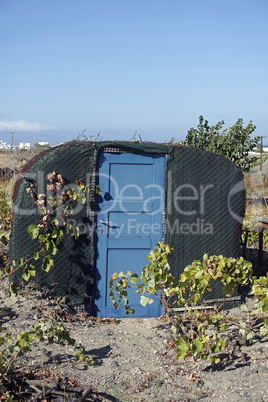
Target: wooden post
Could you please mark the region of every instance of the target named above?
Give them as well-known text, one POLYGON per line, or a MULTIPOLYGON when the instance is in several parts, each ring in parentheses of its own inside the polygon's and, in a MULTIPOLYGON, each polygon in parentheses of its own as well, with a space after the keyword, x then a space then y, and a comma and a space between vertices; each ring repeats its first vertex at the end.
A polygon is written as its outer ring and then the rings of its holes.
POLYGON ((263 264, 263 230, 264 230, 263 226, 261 222, 258 222, 259 241, 258 259, 259 265, 260 266, 264 265, 263 264))

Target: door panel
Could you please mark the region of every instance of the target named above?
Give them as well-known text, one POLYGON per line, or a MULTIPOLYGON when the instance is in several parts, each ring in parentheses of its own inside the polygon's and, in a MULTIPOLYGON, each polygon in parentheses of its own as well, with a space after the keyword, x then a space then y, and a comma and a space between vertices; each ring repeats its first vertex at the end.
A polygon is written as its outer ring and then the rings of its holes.
POLYGON ((128 238, 136 239, 143 238, 151 238, 151 218, 150 214, 146 213, 133 213, 133 214, 118 212, 112 212, 108 214, 109 218, 109 222, 115 223, 114 226, 110 224, 108 236, 110 238, 121 238, 119 239, 128 238))
MULTIPOLYGON (((131 270, 140 274, 143 268, 148 262, 147 256, 151 250, 162 237, 163 197, 165 161, 165 156, 161 155, 110 154, 104 153, 99 155, 98 166, 98 182, 102 194, 97 196, 97 218, 96 259, 96 314, 102 317, 118 316, 116 317, 125 317, 124 309, 115 310, 109 297, 108 281, 114 272, 131 270)), ((159 300, 155 297, 154 303, 146 307, 140 305, 140 297, 131 290, 129 295, 130 306, 135 309, 135 316, 159 316, 161 311, 159 300)))

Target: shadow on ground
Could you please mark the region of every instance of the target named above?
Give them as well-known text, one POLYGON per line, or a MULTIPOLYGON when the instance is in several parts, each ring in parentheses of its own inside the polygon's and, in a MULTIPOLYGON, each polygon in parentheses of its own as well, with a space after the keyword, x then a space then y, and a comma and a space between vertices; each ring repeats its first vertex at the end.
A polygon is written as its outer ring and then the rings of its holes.
POLYGON ((17 317, 17 315, 12 309, 4 307, 5 308, 0 308, 0 326, 8 320, 10 320, 16 317, 17 317))

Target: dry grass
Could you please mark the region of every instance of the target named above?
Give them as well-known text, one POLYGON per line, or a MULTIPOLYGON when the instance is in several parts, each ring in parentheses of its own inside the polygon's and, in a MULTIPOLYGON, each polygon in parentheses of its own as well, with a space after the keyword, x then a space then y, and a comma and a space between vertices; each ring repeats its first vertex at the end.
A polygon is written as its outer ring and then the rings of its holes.
POLYGON ((9 180, 11 181, 4 182, 0 182, 0 220, 1 228, 6 230, 10 230, 11 228, 12 214, 12 199, 14 184, 14 180, 9 180))
MULTIPOLYGON (((267 271, 268 255, 268 230, 264 230, 263 235, 264 265, 261 269, 258 264, 258 242, 259 238, 257 221, 252 218, 258 216, 268 217, 268 162, 267 160, 260 171, 260 167, 256 167, 252 173, 243 175, 244 177, 246 188, 247 199, 244 223, 243 228, 249 228, 247 245, 248 249, 246 258, 251 261, 257 270, 264 270, 263 275, 267 271)), ((244 238, 245 231, 241 237, 244 238)))

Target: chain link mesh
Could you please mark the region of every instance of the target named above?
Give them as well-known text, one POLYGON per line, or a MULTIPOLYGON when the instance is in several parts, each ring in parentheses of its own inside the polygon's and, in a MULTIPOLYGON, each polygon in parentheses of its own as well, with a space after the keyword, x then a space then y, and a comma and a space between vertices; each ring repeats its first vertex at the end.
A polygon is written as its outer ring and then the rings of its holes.
MULTIPOLYGON (((91 193, 88 198, 88 202, 74 217, 76 224, 85 229, 76 241, 70 236, 66 235, 54 259, 54 267, 47 273, 42 271, 39 260, 35 261, 37 270, 36 283, 43 288, 49 287, 56 295, 65 296, 70 305, 85 305, 87 313, 94 299, 94 212, 94 194, 95 188, 92 183, 97 154, 108 149, 112 152, 129 152, 143 154, 157 153, 167 155, 167 166, 165 174, 165 204, 164 241, 175 247, 170 260, 172 273, 177 279, 185 267, 195 259, 202 259, 204 253, 229 257, 238 257, 240 253, 241 222, 237 217, 244 217, 245 195, 242 173, 237 166, 224 157, 200 149, 177 145, 127 142, 80 142, 76 141, 53 148, 38 155, 27 164, 22 174, 29 180, 33 180, 38 187, 39 192, 44 192, 48 182, 47 175, 53 171, 62 174, 66 183, 72 184, 78 179, 83 179, 91 188, 91 193)), ((31 256, 38 247, 38 243, 29 239, 27 229, 30 224, 36 224, 40 218, 33 201, 26 192, 27 184, 23 179, 17 179, 14 195, 14 208, 11 243, 11 258, 31 256)), ((220 284, 214 283, 211 298, 221 298, 220 284)), ((12 279, 19 282, 22 273, 18 270, 13 275, 12 279)))

